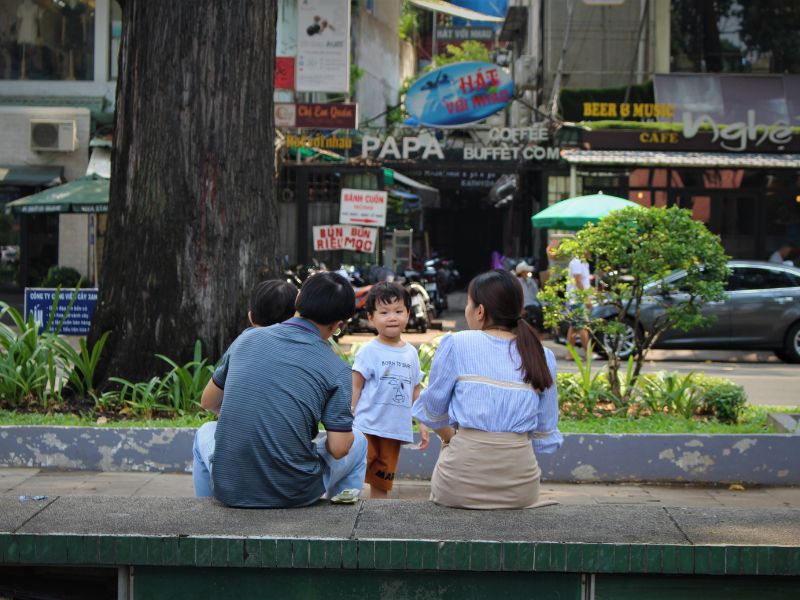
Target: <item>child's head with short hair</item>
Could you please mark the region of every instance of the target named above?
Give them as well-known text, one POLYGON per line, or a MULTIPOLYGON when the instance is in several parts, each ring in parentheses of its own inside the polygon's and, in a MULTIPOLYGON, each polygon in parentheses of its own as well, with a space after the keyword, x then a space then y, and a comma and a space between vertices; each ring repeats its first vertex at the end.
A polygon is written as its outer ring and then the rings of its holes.
POLYGON ((387 343, 399 343, 401 335, 407 324, 411 307, 411 298, 408 291, 402 286, 393 282, 381 282, 374 285, 369 291, 366 302, 366 307, 370 324, 378 331, 379 339, 387 343))
POLYGON ((410 313, 411 306, 411 298, 409 293, 400 283, 384 281, 373 285, 368 294, 366 301, 366 308, 369 315, 374 313, 378 304, 390 304, 396 301, 400 301, 410 313))
POLYGON ((352 317, 355 312, 355 296, 352 286, 348 280, 339 274, 331 272, 320 272, 309 277, 303 284, 297 299, 296 308, 300 316, 321 325, 330 325, 340 321, 346 321, 352 317))
POLYGON ((248 316, 251 325, 258 327, 264 327, 285 321, 294 315, 295 309, 295 304, 298 293, 297 287, 290 283, 282 280, 266 280, 255 285, 251 293, 248 316))

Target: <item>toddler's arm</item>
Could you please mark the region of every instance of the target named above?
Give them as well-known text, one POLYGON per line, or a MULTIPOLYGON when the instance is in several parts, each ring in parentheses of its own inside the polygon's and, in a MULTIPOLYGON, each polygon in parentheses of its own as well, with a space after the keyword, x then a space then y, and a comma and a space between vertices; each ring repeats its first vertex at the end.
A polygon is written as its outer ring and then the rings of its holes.
POLYGON ((365 382, 365 378, 360 372, 353 370, 352 373, 352 391, 351 412, 355 414, 357 404, 360 398, 365 382))

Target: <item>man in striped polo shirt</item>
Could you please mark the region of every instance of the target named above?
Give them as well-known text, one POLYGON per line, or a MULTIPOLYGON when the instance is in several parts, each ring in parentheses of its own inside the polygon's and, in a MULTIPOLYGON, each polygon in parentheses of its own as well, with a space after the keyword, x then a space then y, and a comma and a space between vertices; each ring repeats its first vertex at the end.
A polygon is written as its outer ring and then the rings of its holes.
POLYGON ((354 312, 355 301, 352 285, 343 277, 334 273, 318 273, 305 281, 297 298, 295 317, 271 327, 247 329, 230 346, 228 370, 218 368, 203 396, 202 403, 205 408, 219 410, 219 421, 201 426, 195 437, 193 469, 196 495, 213 496, 227 505, 237 507, 298 507, 314 504, 325 492, 330 499, 349 489, 360 490, 364 481, 367 445, 363 435, 352 429, 353 417, 350 410, 352 395, 350 367, 331 350, 328 339, 354 312), (326 437, 315 442, 320 420, 327 431, 326 437))

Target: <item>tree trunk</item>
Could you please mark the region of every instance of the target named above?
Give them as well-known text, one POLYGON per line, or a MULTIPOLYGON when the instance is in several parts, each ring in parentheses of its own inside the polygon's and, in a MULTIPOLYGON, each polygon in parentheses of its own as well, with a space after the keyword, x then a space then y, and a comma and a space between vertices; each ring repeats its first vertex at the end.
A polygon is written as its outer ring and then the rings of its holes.
POLYGON ((206 356, 216 359, 246 324, 247 299, 253 284, 278 270, 278 230, 274 187, 274 134, 272 88, 276 18, 275 2, 208 0, 176 2, 125 0, 118 80, 109 215, 98 305, 89 340, 92 345, 106 329, 112 331, 98 375, 102 381, 113 375, 139 381, 164 372, 167 365, 154 356, 158 352, 183 363, 191 359, 194 343, 200 338, 206 356))

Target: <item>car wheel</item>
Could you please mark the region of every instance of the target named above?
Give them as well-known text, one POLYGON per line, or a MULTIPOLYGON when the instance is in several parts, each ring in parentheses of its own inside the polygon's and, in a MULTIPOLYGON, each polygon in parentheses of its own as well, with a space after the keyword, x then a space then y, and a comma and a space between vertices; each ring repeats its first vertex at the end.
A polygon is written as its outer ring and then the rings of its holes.
POLYGON ((775 354, 785 362, 795 364, 800 363, 800 321, 789 328, 785 338, 783 350, 775 354))
POLYGON ((604 348, 615 348, 618 358, 625 360, 632 354, 640 337, 635 330, 631 322, 627 320, 623 322, 625 329, 620 335, 612 337, 605 333, 600 334, 600 340, 602 347, 597 350, 606 355, 604 348))

